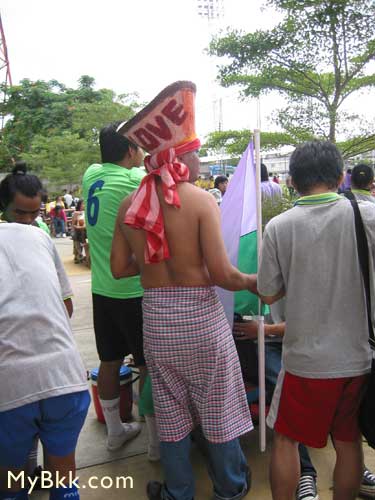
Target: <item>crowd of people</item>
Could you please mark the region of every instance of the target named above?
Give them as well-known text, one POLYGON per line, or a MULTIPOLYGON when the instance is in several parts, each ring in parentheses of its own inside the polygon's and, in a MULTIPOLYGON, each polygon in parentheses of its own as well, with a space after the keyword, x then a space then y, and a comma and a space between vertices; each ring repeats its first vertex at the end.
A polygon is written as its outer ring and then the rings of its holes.
MULTIPOLYGON (((83 177, 83 199, 75 201, 69 192, 50 209, 56 234, 64 235, 64 210, 76 203, 72 224, 77 236, 83 228, 90 243, 94 329, 99 360, 98 391, 107 429, 107 448, 113 452, 140 433, 140 422, 123 423, 120 414, 120 369, 126 355, 131 353, 141 373, 139 411, 145 417, 149 440, 148 459, 162 461, 164 482, 149 481, 145 490, 150 500, 193 500, 194 478, 189 454, 193 438, 207 460, 215 500, 244 498, 251 488, 251 471, 238 438, 253 429, 236 343, 256 339, 257 321, 235 321, 232 332, 214 287, 235 291, 246 290, 271 306, 265 329, 267 398, 270 407, 267 422, 274 432, 270 468, 270 481, 273 500, 318 500, 317 475, 306 447, 323 448, 331 437, 336 455, 333 483, 333 500, 353 500, 359 493, 375 497, 375 476, 365 467, 358 418, 358 408, 371 365, 366 306, 359 263, 352 204, 337 191, 350 189, 358 203, 370 250, 369 270, 374 273, 375 198, 370 195, 375 176, 371 167, 359 163, 350 174, 350 186, 343 185, 343 161, 336 145, 316 140, 297 146, 290 159, 291 187, 300 195, 291 209, 273 218, 266 226, 258 274, 244 274, 230 263, 221 234, 219 200, 209 190, 219 190, 224 197, 229 179, 219 175, 207 190, 194 187, 199 177, 199 140, 195 134, 194 115, 195 86, 190 82, 178 82, 166 88, 129 122, 113 122, 100 131, 101 163, 90 165, 83 177), (164 123, 162 138, 153 123, 164 123), (137 168, 144 163, 147 173, 137 168)), ((8 487, 7 473, 34 472, 35 446, 39 438, 45 450, 45 468, 67 477, 75 472, 75 447, 89 407, 86 372, 73 337, 69 317, 73 314, 72 291, 55 246, 38 219, 45 194, 40 180, 27 172, 24 162, 19 162, 0 184, 0 285, 0 499, 23 500, 29 497, 19 481, 8 487)), ((262 165, 262 196, 273 200, 283 196, 278 179, 270 180, 266 165, 262 165)), ((54 484, 49 499, 80 498, 75 484, 54 484)), ((75 237, 75 257, 79 261, 82 240, 82 236, 75 237)))

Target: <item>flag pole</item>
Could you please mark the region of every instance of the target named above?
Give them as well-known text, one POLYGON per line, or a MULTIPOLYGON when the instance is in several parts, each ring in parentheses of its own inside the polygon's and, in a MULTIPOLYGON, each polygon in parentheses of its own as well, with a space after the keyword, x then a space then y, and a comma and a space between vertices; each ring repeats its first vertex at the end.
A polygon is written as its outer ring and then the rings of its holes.
MULTIPOLYGON (((259 424, 260 432, 259 441, 260 451, 264 452, 266 449, 266 433, 265 410, 265 349, 264 326, 264 318, 262 314, 262 306, 261 301, 259 298, 258 309, 258 315, 257 319, 258 323, 258 369, 259 391, 259 424)), ((260 150, 260 129, 254 129, 254 141, 256 165, 256 190, 257 212, 257 243, 258 265, 259 265, 262 243, 262 210, 261 187, 261 173, 260 150)))

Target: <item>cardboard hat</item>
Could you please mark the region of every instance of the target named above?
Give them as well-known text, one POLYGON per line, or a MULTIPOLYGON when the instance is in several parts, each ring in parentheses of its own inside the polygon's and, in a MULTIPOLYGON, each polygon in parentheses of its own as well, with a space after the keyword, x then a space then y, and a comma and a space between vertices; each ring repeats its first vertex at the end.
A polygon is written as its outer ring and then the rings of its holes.
POLYGON ((196 87, 194 83, 187 81, 178 81, 168 86, 153 99, 149 104, 130 120, 121 124, 118 128, 117 131, 142 148, 152 155, 166 149, 179 146, 183 144, 197 139, 195 131, 195 99, 196 87))

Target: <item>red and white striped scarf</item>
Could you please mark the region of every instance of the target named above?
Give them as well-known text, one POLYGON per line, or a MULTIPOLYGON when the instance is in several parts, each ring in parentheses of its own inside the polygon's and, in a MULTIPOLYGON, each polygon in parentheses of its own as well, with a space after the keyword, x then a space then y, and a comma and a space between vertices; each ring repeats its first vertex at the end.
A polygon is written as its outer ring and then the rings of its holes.
POLYGON ((177 189, 177 183, 189 181, 189 169, 185 164, 177 160, 177 156, 199 149, 200 145, 199 138, 174 148, 170 148, 145 158, 145 165, 148 175, 144 177, 139 187, 135 193, 131 204, 125 216, 124 223, 137 229, 142 229, 146 231, 145 263, 147 264, 160 262, 170 257, 169 247, 166 239, 163 215, 156 188, 156 176, 159 176, 162 182, 162 190, 165 202, 169 205, 180 208, 180 201, 177 189))

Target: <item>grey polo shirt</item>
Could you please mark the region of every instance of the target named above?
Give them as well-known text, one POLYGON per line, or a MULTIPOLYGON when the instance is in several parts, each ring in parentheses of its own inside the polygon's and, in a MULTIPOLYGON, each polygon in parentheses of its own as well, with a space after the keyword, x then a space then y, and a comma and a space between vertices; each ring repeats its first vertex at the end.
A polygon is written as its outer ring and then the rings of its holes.
MULTIPOLYGON (((265 229, 261 260, 258 275, 258 287, 261 294, 267 296, 276 295, 283 286, 286 290, 285 303, 286 329, 283 345, 283 365, 285 370, 298 376, 310 378, 333 378, 357 376, 368 372, 370 368, 371 353, 368 343, 368 332, 364 293, 356 244, 353 210, 349 201, 343 198, 334 202, 317 205, 297 206, 271 220, 265 229)), ((370 272, 373 290, 375 240, 375 205, 368 202, 359 202, 370 248, 370 272)))

